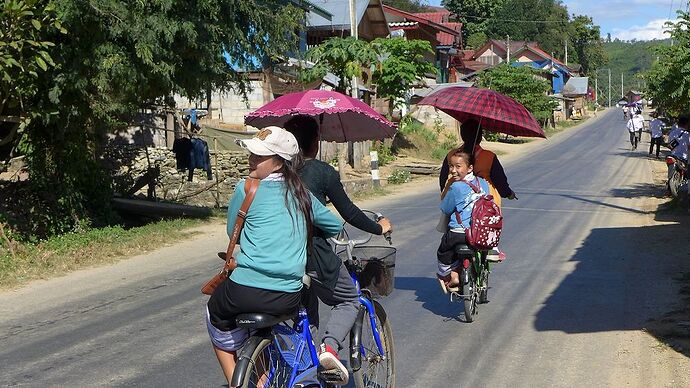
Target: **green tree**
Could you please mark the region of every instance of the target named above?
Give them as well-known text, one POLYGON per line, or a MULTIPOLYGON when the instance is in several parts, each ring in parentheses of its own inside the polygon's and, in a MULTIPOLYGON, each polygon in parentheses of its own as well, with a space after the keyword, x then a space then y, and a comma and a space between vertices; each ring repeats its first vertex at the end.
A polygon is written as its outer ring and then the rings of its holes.
POLYGON ((56 66, 49 52, 56 44, 45 39, 49 31, 54 30, 66 32, 57 20, 53 7, 49 3, 33 0, 25 1, 5 1, 0 4, 0 71, 0 137, 0 157, 10 157, 21 127, 28 123, 31 117, 27 116, 38 112, 32 111, 31 100, 38 91, 38 75, 56 66))
POLYGON ((422 0, 384 0, 383 3, 394 8, 402 10, 407 12, 414 13, 425 12, 428 6, 427 2, 422 0))
MULTIPOLYGON (((170 96, 177 94, 193 98, 205 95, 210 89, 233 90, 245 94, 249 84, 241 70, 255 68, 297 47, 297 34, 304 12, 275 0, 249 1, 245 0, 189 1, 174 0, 152 1, 96 0, 88 1, 44 0, 34 2, 34 12, 53 8, 57 19, 68 33, 63 38, 59 29, 42 29, 36 42, 56 42, 45 50, 56 65, 36 74, 36 93, 23 102, 25 109, 34 112, 36 117, 27 124, 20 142, 30 170, 30 181, 37 200, 26 207, 32 221, 31 232, 37 235, 47 235, 72 230, 76 225, 108 221, 110 193, 110 182, 98 162, 98 144, 103 133, 126 123, 129 117, 146 105, 173 105, 170 96)), ((3 41, 16 39, 14 31, 3 30, 3 41)))
POLYGON ((553 53, 557 57, 562 57, 564 53, 565 42, 568 37, 569 27, 569 18, 567 10, 559 0, 506 0, 495 13, 495 19, 487 27, 486 33, 490 38, 499 39, 505 39, 508 35, 513 40, 535 41, 549 54, 553 53))
POLYGON ((372 77, 372 81, 376 86, 377 95, 390 99, 391 106, 398 100, 404 97, 406 92, 412 87, 423 83, 422 78, 424 74, 437 72, 434 64, 426 60, 424 55, 433 52, 430 42, 423 40, 407 40, 403 38, 378 38, 372 42, 372 46, 377 52, 380 58, 384 58, 376 68, 372 77))
POLYGON ((483 44, 487 42, 488 37, 485 33, 481 32, 477 32, 468 36, 467 40, 465 42, 465 48, 469 50, 469 49, 476 50, 480 48, 483 44))
POLYGON ((553 109, 558 105, 555 101, 547 95, 551 88, 549 82, 540 76, 545 72, 526 66, 517 67, 506 64, 502 64, 482 72, 479 77, 478 86, 494 90, 509 96, 525 106, 540 122, 545 123, 553 117, 553 109))
POLYGON ((606 53, 603 48, 603 44, 599 26, 593 24, 592 18, 588 16, 580 15, 574 17, 571 22, 570 40, 574 50, 573 61, 581 65, 584 74, 590 75, 594 75, 594 71, 602 65, 606 63, 607 59, 606 53))
POLYGON ((501 8, 506 0, 443 0, 442 3, 444 7, 454 14, 457 20, 462 23, 462 34, 463 42, 467 43, 469 36, 478 33, 487 33, 489 26, 497 23, 492 20, 496 15, 497 11, 501 8))
POLYGON ((690 13, 679 11, 677 23, 666 23, 674 45, 658 45, 655 50, 658 58, 653 64, 650 70, 645 73, 643 77, 646 82, 646 95, 661 110, 673 115, 687 112, 690 101, 690 64, 690 13))
POLYGON ((336 37, 328 39, 320 45, 314 47, 307 51, 305 58, 315 64, 312 68, 304 70, 304 78, 308 81, 324 77, 328 71, 339 77, 339 83, 337 90, 343 93, 347 93, 351 85, 351 80, 353 76, 362 77, 362 67, 368 67, 377 61, 377 53, 368 42, 351 37, 343 38, 336 37))

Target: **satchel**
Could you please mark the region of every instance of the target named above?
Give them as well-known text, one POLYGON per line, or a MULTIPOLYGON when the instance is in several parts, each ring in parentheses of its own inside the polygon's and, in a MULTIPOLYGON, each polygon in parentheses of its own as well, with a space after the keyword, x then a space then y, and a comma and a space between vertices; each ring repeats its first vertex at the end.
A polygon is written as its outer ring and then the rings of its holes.
POLYGON ((229 277, 229 273, 237 267, 236 261, 232 254, 247 215, 249 208, 259 186, 260 180, 248 177, 245 182, 244 188, 245 194, 245 198, 240 207, 230 240, 225 255, 226 260, 223 268, 214 276, 202 286, 201 291, 204 294, 209 295, 213 294, 214 290, 229 277))

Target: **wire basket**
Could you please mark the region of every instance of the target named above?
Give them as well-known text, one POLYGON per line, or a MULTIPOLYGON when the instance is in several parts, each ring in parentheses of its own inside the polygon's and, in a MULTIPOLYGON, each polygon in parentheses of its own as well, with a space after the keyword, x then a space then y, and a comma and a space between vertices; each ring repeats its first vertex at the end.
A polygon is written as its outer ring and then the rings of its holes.
MULTIPOLYGON (((396 252, 396 248, 384 246, 363 246, 361 247, 354 247, 352 255, 357 263, 356 272, 361 288, 366 288, 376 295, 383 296, 389 295, 394 290, 394 276, 396 252)), ((343 259, 347 259, 347 252, 344 250, 337 253, 343 259)))

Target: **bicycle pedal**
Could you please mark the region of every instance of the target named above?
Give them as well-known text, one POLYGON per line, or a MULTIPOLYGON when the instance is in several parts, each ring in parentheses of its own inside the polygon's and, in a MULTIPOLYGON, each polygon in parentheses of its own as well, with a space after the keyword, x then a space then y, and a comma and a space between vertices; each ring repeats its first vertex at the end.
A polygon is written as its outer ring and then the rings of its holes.
POLYGON ((340 371, 335 369, 331 370, 318 370, 318 377, 325 382, 331 384, 338 384, 345 380, 340 371))

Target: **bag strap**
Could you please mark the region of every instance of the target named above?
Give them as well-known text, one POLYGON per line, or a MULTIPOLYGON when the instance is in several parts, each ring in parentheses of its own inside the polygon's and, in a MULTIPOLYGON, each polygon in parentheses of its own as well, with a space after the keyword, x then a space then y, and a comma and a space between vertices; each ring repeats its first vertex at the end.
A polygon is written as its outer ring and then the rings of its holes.
POLYGON ((244 223, 250 206, 254 198, 261 180, 248 177, 245 182, 244 189, 245 193, 245 197, 238 212, 236 220, 226 253, 226 261, 224 266, 224 270, 232 269, 234 258, 232 254, 238 239, 239 235, 244 223))
MULTIPOLYGON (((467 184, 476 194, 481 193, 481 189, 479 185, 480 184, 479 180, 475 176, 475 181, 478 185, 475 185, 471 183, 464 180, 458 181, 467 184)), ((461 218, 460 213, 456 210, 454 211, 457 222, 461 225, 461 227, 465 228, 461 220, 461 218)), ((468 203, 465 207, 469 206, 469 204, 468 203)))

